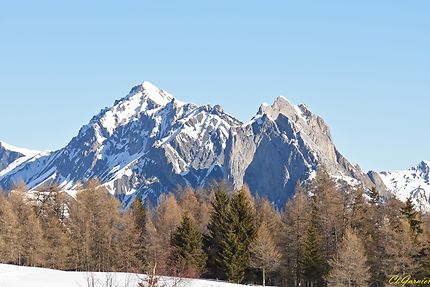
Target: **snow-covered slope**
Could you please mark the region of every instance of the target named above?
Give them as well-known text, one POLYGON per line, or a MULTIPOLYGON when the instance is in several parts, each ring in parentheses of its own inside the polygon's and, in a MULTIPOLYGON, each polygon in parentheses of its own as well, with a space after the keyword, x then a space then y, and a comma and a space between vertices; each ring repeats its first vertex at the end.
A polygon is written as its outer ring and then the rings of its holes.
MULTIPOLYGON (((145 275, 140 275, 128 273, 98 273, 76 272, 68 272, 56 270, 31 267, 26 267, 10 265, 0 264, 0 286, 3 287, 80 287, 94 286, 88 284, 87 278, 95 281, 94 287, 103 287, 107 286, 120 287, 136 287, 140 280, 145 278, 145 275), (111 285, 105 284, 110 281, 111 285)), ((189 279, 182 279, 162 277, 159 284, 167 287, 171 286, 180 287, 239 287, 244 285, 226 283, 207 280, 189 279)))
POLYGON ((385 172, 380 172, 379 174, 387 189, 393 193, 399 200, 404 201, 408 198, 411 197, 417 208, 429 212, 430 210, 430 161, 423 161, 416 166, 405 171, 385 172))
POLYGON ((359 181, 368 186, 373 184, 368 175, 363 173, 358 166, 352 164, 338 152, 333 142, 329 128, 322 118, 303 105, 295 106, 283 97, 278 97, 272 105, 262 105, 253 119, 246 124, 225 113, 220 106, 199 106, 178 101, 173 96, 149 83, 145 82, 131 89, 127 96, 115 102, 112 107, 104 109, 81 128, 78 134, 63 148, 53 152, 41 153, 0 173, 0 186, 9 190, 12 183, 21 180, 25 181, 30 188, 35 189, 46 183, 57 182, 65 189, 73 189, 78 182, 97 177, 113 193, 127 204, 137 195, 155 201, 162 192, 175 190, 177 185, 197 187, 222 179, 228 181, 237 187, 247 184, 253 193, 257 193, 282 206, 293 193, 296 182, 308 179, 318 165, 324 165, 332 175, 350 182, 359 181))
POLYGON ((32 158, 40 153, 40 151, 29 150, 27 149, 15 147, 4 142, 0 140, 0 173, 6 173, 5 169, 10 170, 28 160, 32 158))
POLYGON ((139 193, 143 198, 150 196, 155 200, 161 192, 175 189, 178 184, 196 186, 215 178, 220 179, 223 175, 219 169, 223 162, 223 153, 231 126, 241 125, 241 122, 225 113, 219 106, 212 107, 208 105, 199 107, 193 104, 186 104, 174 99, 171 95, 147 82, 133 88, 127 96, 115 102, 113 107, 104 109, 87 124, 81 128, 78 135, 72 139, 67 146, 57 151, 40 156, 37 160, 26 162, 0 176, 0 185, 8 189, 14 181, 24 180, 30 188, 36 188, 44 183, 57 182, 66 189, 71 189, 80 181, 97 177, 114 193, 125 200, 139 193))

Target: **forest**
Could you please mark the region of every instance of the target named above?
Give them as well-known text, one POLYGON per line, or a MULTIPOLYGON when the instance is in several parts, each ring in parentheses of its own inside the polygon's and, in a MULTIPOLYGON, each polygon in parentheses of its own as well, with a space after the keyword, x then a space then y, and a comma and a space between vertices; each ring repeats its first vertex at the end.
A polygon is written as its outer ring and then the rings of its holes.
POLYGON ((37 191, 29 191, 24 184, 15 184, 12 192, 0 191, 0 263, 43 267, 63 270, 128 272, 174 276, 182 278, 208 278, 237 283, 249 283, 277 286, 387 286, 394 276, 410 276, 416 280, 430 277, 430 215, 416 211, 410 199, 405 204, 394 198, 383 198, 377 190, 335 182, 324 169, 319 169, 313 181, 297 185, 295 194, 281 210, 264 198, 253 196, 246 186, 236 191, 228 183, 216 182, 205 188, 180 187, 169 193, 161 195, 156 205, 137 198, 130 208, 124 209, 120 201, 95 179, 80 184, 74 197, 62 191, 57 185, 46 186, 37 191))

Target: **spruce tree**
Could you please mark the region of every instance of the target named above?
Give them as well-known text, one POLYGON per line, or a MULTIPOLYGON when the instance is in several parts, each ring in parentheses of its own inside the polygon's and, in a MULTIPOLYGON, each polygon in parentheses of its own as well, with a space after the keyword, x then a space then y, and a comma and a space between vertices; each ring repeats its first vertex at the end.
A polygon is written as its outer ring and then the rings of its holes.
POLYGON ((176 275, 198 278, 204 269, 206 257, 202 250, 202 236, 194 222, 187 212, 183 217, 180 225, 172 236, 171 243, 173 249, 171 258, 172 268, 176 268, 176 275))
POLYGON ((381 199, 381 198, 378 191, 375 187, 372 187, 370 193, 369 192, 370 202, 371 204, 376 205, 380 203, 381 199))
POLYGON ((248 194, 246 189, 243 189, 233 195, 228 214, 229 225, 222 242, 222 248, 220 252, 221 257, 219 263, 224 273, 229 281, 239 283, 243 282, 245 275, 245 271, 250 265, 251 254, 250 250, 250 246, 256 236, 257 229, 256 225, 255 212, 252 206, 249 194, 248 194))
POLYGON ((146 219, 147 213, 142 201, 140 197, 139 197, 134 201, 132 211, 132 215, 137 233, 137 239, 135 251, 137 257, 141 263, 142 267, 146 264, 146 260, 145 256, 146 252, 145 244, 146 226, 146 219))
POLYGON ((366 252, 370 268, 370 272, 372 275, 371 281, 374 286, 382 286, 385 279, 382 269, 382 260, 386 254, 385 241, 381 228, 381 224, 384 219, 384 208, 381 204, 381 198, 377 189, 372 187, 370 194, 369 193, 370 198, 369 203, 367 214, 367 226, 366 224, 367 234, 365 241, 366 252))
POLYGON ((217 185, 214 189, 214 198, 211 204, 212 209, 210 213, 210 220, 208 226, 208 235, 204 237, 205 245, 205 250, 208 256, 207 265, 208 272, 211 277, 222 279, 228 279, 223 271, 222 262, 220 253, 223 248, 223 242, 229 228, 228 211, 229 211, 230 199, 227 193, 224 185, 217 185))
POLYGON ((417 235, 423 232, 423 231, 421 227, 422 222, 417 218, 418 213, 415 209, 415 207, 412 201, 411 197, 409 197, 406 202, 404 206, 404 207, 401 208, 401 213, 407 220, 413 232, 417 235))
POLYGON ((321 240, 318 229, 319 221, 319 217, 317 205, 315 197, 312 200, 311 219, 307 230, 302 247, 300 262, 300 268, 302 273, 302 277, 309 287, 318 286, 323 284, 324 280, 323 278, 327 271, 327 262, 324 256, 321 245, 321 240))

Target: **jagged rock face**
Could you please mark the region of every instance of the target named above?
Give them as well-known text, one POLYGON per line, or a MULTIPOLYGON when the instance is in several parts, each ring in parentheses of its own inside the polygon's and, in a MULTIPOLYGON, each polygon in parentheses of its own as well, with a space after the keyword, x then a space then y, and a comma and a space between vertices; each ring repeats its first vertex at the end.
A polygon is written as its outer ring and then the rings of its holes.
POLYGON ((314 114, 304 105, 295 106, 282 97, 278 97, 272 106, 262 105, 259 111, 250 123, 232 129, 232 135, 229 140, 226 151, 226 169, 229 180, 233 182, 236 187, 240 187, 245 183, 250 186, 252 191, 266 197, 281 206, 291 196, 297 183, 307 180, 316 169, 318 165, 323 165, 333 177, 354 183, 359 181, 369 186, 372 184, 369 178, 358 166, 354 166, 345 159, 337 150, 333 142, 329 128, 322 118, 314 114))
POLYGON ((426 161, 422 161, 421 163, 405 171, 385 172, 375 173, 377 172, 370 172, 373 174, 378 174, 381 180, 391 193, 391 194, 402 201, 406 201, 410 197, 417 208, 430 213, 430 162, 426 161))
POLYGON ((282 97, 277 98, 272 106, 262 105, 256 115, 249 123, 245 124, 225 113, 220 106, 213 107, 182 103, 166 92, 146 82, 133 88, 127 96, 116 102, 113 107, 104 109, 79 131, 66 147, 54 152, 44 153, 26 161, 0 176, 0 185, 8 190, 14 181, 23 180, 33 189, 45 183, 58 182, 64 189, 73 189, 81 181, 96 177, 112 192, 128 204, 137 195, 156 201, 161 192, 172 191, 179 185, 201 186, 223 178, 238 188, 247 183, 253 193, 268 197, 271 201, 281 205, 293 194, 295 183, 308 179, 319 165, 324 165, 332 176, 350 181, 360 181, 366 184, 373 184, 371 178, 358 167, 351 164, 338 152, 332 140, 329 128, 323 120, 303 105, 295 106, 282 97))
POLYGON ((7 167, 13 162, 19 158, 24 156, 24 155, 18 152, 9 150, 3 146, 1 142, 0 143, 0 171, 4 170, 7 167))

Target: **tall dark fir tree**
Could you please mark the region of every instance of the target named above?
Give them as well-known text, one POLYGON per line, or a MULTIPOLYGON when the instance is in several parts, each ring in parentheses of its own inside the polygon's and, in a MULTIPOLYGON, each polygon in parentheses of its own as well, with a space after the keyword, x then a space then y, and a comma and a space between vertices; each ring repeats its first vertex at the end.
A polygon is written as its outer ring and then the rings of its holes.
POLYGON ((422 222, 418 218, 418 213, 416 210, 411 198, 409 197, 406 202, 404 206, 404 207, 401 208, 401 213, 407 220, 411 228, 415 235, 422 234, 423 230, 421 226, 422 222))
POLYGON ((231 201, 228 218, 229 222, 228 229, 222 242, 222 248, 220 251, 220 259, 219 263, 224 274, 230 282, 242 283, 245 278, 245 271, 250 266, 251 252, 251 244, 256 236, 257 228, 256 224, 255 211, 252 205, 250 196, 247 190, 244 188, 234 194, 231 201))
POLYGON ((172 236, 171 243, 173 249, 171 259, 171 266, 176 269, 177 275, 182 276, 198 278, 203 271, 205 266, 206 256, 203 252, 202 247, 202 236, 193 220, 187 212, 183 216, 182 221, 180 225, 172 236))
POLYGON ((302 252, 300 261, 300 265, 305 286, 309 287, 324 286, 324 277, 327 273, 328 263, 324 256, 322 246, 322 240, 318 230, 319 222, 319 213, 317 200, 313 196, 312 201, 311 218, 302 246, 302 252))
POLYGON ((207 267, 208 276, 214 278, 223 279, 227 279, 222 267, 220 252, 223 247, 223 242, 229 228, 228 210, 229 212, 230 199, 227 193, 226 186, 222 184, 219 184, 213 187, 214 198, 211 203, 210 220, 208 224, 208 234, 204 236, 204 247, 205 251, 208 256, 207 267))

